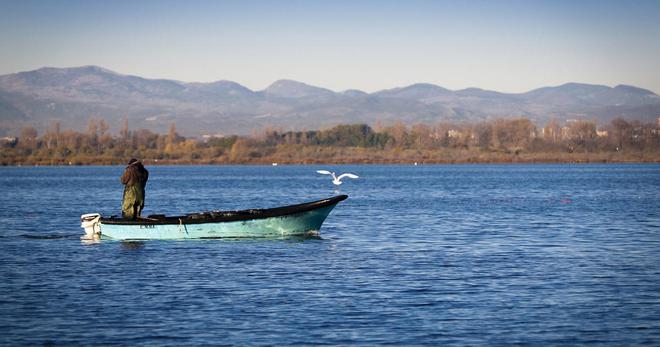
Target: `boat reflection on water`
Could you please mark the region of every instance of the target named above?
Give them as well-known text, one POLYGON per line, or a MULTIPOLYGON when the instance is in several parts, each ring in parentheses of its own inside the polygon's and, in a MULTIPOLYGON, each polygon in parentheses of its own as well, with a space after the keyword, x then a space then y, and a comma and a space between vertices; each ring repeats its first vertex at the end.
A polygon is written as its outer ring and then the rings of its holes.
MULTIPOLYGON (((258 242, 281 241, 285 241, 300 242, 312 240, 324 240, 318 231, 310 231, 303 235, 278 236, 268 237, 236 237, 214 238, 201 238, 193 241, 199 242, 204 241, 242 242, 258 242)), ((103 239, 97 236, 98 237, 89 238, 81 237, 80 240, 82 245, 96 245, 105 242, 113 243, 118 241, 121 245, 122 249, 139 249, 144 247, 146 243, 151 241, 121 240, 103 239)))
POLYGON ((324 240, 318 231, 309 231, 304 234, 300 235, 284 235, 276 236, 254 237, 240 237, 206 238, 201 238, 197 240, 215 241, 219 241, 250 242, 258 242, 281 241, 297 241, 301 242, 309 240, 324 240))
POLYGON ((144 241, 123 241, 122 240, 121 245, 122 250, 135 250, 142 249, 146 246, 144 241))
POLYGON ((101 243, 101 239, 100 235, 96 234, 92 234, 94 235, 87 235, 81 236, 79 237, 82 245, 93 245, 101 243))

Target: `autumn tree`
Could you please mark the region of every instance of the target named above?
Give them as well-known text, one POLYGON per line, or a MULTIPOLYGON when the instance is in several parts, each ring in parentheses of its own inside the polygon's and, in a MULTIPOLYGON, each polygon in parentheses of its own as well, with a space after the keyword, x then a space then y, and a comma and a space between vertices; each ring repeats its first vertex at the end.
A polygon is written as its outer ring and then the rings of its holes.
POLYGON ((408 135, 407 128, 403 122, 399 121, 392 126, 384 128, 384 132, 390 136, 390 146, 402 148, 406 145, 406 140, 408 135))
POLYGON ((496 141, 495 145, 507 148, 515 147, 519 148, 523 148, 528 145, 535 131, 535 127, 529 119, 523 118, 517 119, 503 119, 495 121, 493 125, 493 137, 496 141))
POLYGON ((94 153, 99 154, 99 150, 98 131, 99 129, 97 120, 93 118, 89 118, 88 122, 87 135, 87 144, 94 153))
POLYGON ((556 143, 560 141, 561 137, 561 127, 559 123, 556 119, 552 119, 544 126, 543 131, 543 139, 550 143, 556 143))
POLYGON ((27 149, 35 149, 37 145, 37 140, 38 132, 34 127, 30 125, 25 125, 21 130, 19 142, 19 145, 27 149))
POLYGON ((46 133, 44 136, 44 141, 48 149, 53 149, 57 147, 59 143, 60 135, 60 121, 52 121, 46 131, 46 133))
POLYGON ((472 132, 474 139, 473 139, 475 143, 479 148, 484 149, 488 149, 492 141, 493 135, 493 129, 491 124, 486 122, 482 122, 475 125, 472 132))
POLYGON ((166 141, 164 150, 166 154, 173 154, 176 150, 177 144, 180 140, 180 137, 176 130, 176 126, 174 122, 173 121, 170 125, 166 141))
POLYGON ((611 134, 611 138, 614 142, 617 148, 617 150, 621 150, 625 147, 630 144, 632 136, 631 132, 632 128, 631 124, 625 120, 621 118, 615 118, 610 122, 611 128, 610 130, 611 134))
POLYGON ((433 144, 432 129, 428 125, 424 124, 416 124, 412 126, 412 127, 410 132, 414 142, 415 147, 419 149, 427 148, 431 148, 433 144))
POLYGON ((243 160, 248 157, 249 152, 250 148, 247 140, 242 138, 238 138, 233 144, 230 150, 229 154, 229 158, 233 163, 239 162, 243 160))
POLYGON ((568 130, 568 139, 571 150, 582 149, 586 150, 590 150, 595 147, 596 129, 596 123, 592 121, 577 120, 571 122, 567 124, 568 130))

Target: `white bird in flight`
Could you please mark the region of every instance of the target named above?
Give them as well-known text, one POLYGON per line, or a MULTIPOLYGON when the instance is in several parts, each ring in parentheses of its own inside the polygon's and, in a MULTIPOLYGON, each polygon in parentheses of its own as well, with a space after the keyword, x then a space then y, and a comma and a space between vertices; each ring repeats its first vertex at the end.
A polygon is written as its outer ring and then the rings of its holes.
POLYGON ((317 170, 317 173, 326 175, 330 175, 333 179, 333 184, 337 185, 337 186, 342 184, 344 182, 340 181, 345 177, 356 179, 360 176, 350 173, 344 173, 337 177, 335 174, 335 172, 331 172, 326 170, 317 170))

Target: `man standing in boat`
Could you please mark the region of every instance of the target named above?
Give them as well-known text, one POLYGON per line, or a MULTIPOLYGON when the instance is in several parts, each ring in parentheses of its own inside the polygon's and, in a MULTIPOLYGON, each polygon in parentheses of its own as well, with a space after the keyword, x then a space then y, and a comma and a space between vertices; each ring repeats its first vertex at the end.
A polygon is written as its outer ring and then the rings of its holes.
POLYGON ((122 217, 128 219, 136 219, 140 216, 144 206, 145 196, 145 188, 149 174, 140 161, 134 158, 131 158, 121 178, 121 182, 125 185, 123 194, 122 209, 122 217))

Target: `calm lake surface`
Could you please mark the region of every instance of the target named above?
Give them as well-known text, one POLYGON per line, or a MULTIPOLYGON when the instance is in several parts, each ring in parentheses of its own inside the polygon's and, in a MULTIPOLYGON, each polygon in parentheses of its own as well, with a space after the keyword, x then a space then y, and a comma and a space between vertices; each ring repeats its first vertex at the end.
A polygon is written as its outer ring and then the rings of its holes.
POLYGON ((298 239, 117 242, 82 243, 79 216, 84 213, 119 214, 122 189, 119 179, 124 167, 60 167, 0 168, 0 345, 353 345, 573 345, 584 344, 625 345, 660 344, 660 165, 642 165, 274 166, 212 166, 150 167, 145 213, 176 214, 203 210, 261 208, 315 200, 335 195, 331 180, 314 172, 318 169, 357 173, 361 178, 345 181, 340 190, 350 198, 338 205, 325 222, 319 238, 298 239))

